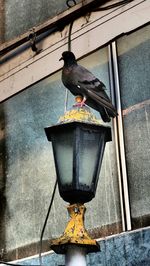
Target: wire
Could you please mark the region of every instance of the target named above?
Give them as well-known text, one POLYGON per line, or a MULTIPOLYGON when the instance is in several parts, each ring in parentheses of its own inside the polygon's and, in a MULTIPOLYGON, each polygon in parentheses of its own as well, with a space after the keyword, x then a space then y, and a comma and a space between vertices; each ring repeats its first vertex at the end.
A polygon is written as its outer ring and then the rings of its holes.
POLYGON ((69 28, 68 39, 68 51, 71 51, 71 37, 72 29, 74 21, 73 20, 70 24, 69 28))
MULTIPOLYGON (((68 51, 71 51, 71 37, 72 29, 74 21, 72 21, 69 26, 68 39, 68 51)), ((68 100, 68 89, 66 89, 65 96, 65 101, 64 112, 68 111, 67 110, 68 100)), ((76 1, 74 0, 67 0, 66 3, 66 4, 69 8, 73 7, 69 4, 69 2, 73 2, 75 7, 76 3, 76 1)))
MULTIPOLYGON (((68 51, 71 51, 71 37, 72 29, 74 21, 73 20, 70 24, 69 28, 68 39, 68 51)), ((67 110, 68 100, 68 89, 66 89, 65 98, 65 103, 64 112, 68 111, 67 110)))
POLYGON ((125 5, 123 4, 127 4, 135 0, 123 0, 119 2, 116 2, 116 3, 106 6, 97 8, 92 10, 92 12, 96 12, 110 9, 120 6, 125 5))
POLYGON ((39 260, 40 266, 42 266, 42 255, 41 257, 42 249, 42 242, 45 229, 45 228, 47 224, 48 219, 51 209, 53 203, 56 190, 57 186, 57 179, 56 179, 52 195, 49 207, 47 213, 43 226, 40 237, 39 246, 39 260))

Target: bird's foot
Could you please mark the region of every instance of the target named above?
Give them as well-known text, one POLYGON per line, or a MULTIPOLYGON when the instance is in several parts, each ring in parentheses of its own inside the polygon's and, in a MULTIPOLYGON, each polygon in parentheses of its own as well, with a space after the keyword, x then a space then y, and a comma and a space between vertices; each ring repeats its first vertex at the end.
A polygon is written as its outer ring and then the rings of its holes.
POLYGON ((86 98, 84 97, 83 99, 83 97, 79 95, 74 99, 76 100, 76 104, 73 105, 73 107, 81 107, 81 108, 86 105, 85 104, 86 98))
POLYGON ((85 107, 85 103, 83 102, 79 103, 77 103, 72 106, 74 107, 78 107, 82 108, 84 105, 85 107))

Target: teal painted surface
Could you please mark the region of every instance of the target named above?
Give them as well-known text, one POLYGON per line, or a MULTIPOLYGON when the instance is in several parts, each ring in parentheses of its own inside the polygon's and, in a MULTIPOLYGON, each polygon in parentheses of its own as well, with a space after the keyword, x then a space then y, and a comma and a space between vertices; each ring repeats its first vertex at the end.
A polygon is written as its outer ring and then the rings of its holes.
MULTIPOLYGON (((93 253, 87 255, 87 266, 150 266, 150 228, 147 229, 142 229, 136 232, 125 233, 120 235, 105 239, 99 242, 101 248, 101 252, 93 253)), ((54 254, 43 256, 43 265, 57 266, 62 265, 65 263, 63 255, 59 255, 52 253, 54 254)), ((33 259, 23 261, 23 265, 34 264, 39 264, 38 257, 33 259)))
POLYGON ((122 110, 148 99, 150 99, 150 86, 149 88, 150 80, 150 63, 149 65, 150 57, 150 25, 141 29, 130 35, 122 37, 117 41, 117 45, 119 57, 118 58, 119 70, 120 84, 121 96, 122 110))

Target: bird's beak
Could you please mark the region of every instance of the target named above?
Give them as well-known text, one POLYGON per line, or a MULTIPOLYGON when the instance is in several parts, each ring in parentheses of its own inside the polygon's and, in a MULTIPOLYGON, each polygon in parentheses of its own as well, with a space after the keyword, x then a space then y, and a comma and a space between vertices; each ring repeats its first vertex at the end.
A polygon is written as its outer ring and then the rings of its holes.
POLYGON ((62 56, 59 60, 59 61, 63 60, 63 58, 62 56))

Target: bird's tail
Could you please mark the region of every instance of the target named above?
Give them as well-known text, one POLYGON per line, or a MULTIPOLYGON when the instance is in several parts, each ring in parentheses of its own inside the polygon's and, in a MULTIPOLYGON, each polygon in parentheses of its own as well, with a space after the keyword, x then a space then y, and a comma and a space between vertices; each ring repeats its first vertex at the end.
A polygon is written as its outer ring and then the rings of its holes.
MULTIPOLYGON (((100 108, 99 107, 99 111, 101 114, 103 119, 103 115, 104 116, 106 120, 108 120, 108 117, 116 117, 118 115, 116 109, 112 104, 109 98, 102 97, 101 95, 101 97, 95 93, 91 92, 93 91, 88 91, 92 99, 95 100, 100 108)), ((107 122, 109 121, 105 121, 107 122)))
POLYGON ((101 117, 104 122, 110 122, 111 121, 110 116, 107 111, 106 108, 101 107, 99 110, 100 114, 101 117))

